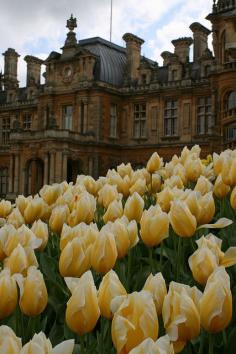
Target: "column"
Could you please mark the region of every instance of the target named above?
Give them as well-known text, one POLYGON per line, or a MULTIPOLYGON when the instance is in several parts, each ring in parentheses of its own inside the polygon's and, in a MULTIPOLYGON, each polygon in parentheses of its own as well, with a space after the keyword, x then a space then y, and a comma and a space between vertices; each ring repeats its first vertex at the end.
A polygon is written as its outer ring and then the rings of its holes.
POLYGON ((14 179, 14 193, 18 194, 19 184, 19 155, 17 154, 15 154, 15 158, 14 179))
POLYGON ((86 101, 84 101, 84 131, 87 132, 88 130, 89 125, 88 122, 89 124, 88 119, 88 102, 86 101))
POLYGON ((62 157, 62 180, 65 181, 67 180, 67 166, 68 154, 67 152, 63 152, 62 157))
POLYGON ((61 151, 57 151, 56 153, 55 170, 55 182, 60 183, 62 180, 62 153, 61 151))
POLYGON ((49 183, 52 184, 55 182, 55 152, 51 152, 50 155, 50 174, 49 183))
POLYGON ((8 193, 12 193, 13 191, 13 174, 14 176, 13 170, 14 160, 13 162, 14 156, 15 155, 10 155, 10 161, 9 174, 8 189, 8 193))
POLYGON ((43 183, 45 184, 43 185, 48 184, 48 176, 49 168, 48 170, 49 158, 47 152, 44 157, 44 178, 43 183))

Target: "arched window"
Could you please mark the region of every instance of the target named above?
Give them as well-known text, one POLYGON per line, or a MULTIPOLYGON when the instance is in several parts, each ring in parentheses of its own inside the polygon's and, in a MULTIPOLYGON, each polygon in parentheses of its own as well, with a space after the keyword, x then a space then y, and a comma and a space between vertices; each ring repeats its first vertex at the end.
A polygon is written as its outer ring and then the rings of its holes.
POLYGON ((233 91, 228 95, 226 104, 227 110, 228 111, 234 109, 236 109, 236 91, 233 91))
POLYGON ((8 189, 8 168, 3 167, 2 169, 0 166, 0 196, 5 197, 7 193, 8 189))

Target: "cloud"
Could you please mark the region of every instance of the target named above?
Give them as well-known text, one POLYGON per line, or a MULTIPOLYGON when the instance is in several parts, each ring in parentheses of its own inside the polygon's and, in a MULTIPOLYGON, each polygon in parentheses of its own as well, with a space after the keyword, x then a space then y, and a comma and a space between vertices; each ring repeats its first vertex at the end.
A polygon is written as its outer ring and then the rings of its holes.
MULTIPOLYGON (((110 0, 65 0, 20 0, 11 0, 1 2, 0 20, 1 26, 0 49, 2 53, 9 47, 13 47, 21 56, 19 60, 19 77, 22 85, 25 81, 26 71, 26 65, 23 59, 25 55, 29 54, 44 58, 53 50, 60 51, 66 37, 65 22, 72 12, 78 18, 77 39, 99 36, 109 40, 110 12, 110 0)), ((188 26, 195 21, 199 21, 206 25, 205 17, 211 10, 211 2, 204 0, 171 0, 165 1, 159 0, 118 0, 113 0, 113 32, 112 39, 116 44, 125 45, 121 38, 125 32, 131 32, 146 40, 143 49, 144 54, 160 62, 160 53, 164 50, 173 50, 171 40, 177 37, 192 34, 188 26)), ((3 58, 0 58, 0 71, 3 66, 3 58)))

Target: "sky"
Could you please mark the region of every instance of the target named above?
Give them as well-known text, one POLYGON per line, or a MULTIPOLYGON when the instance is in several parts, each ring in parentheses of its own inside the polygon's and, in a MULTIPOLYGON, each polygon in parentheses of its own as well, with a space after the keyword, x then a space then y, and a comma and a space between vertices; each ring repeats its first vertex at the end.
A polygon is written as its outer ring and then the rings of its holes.
MULTIPOLYGON (((26 64, 23 59, 25 55, 33 55, 45 60, 51 51, 59 51, 63 45, 68 31, 66 27, 66 21, 72 13, 77 18, 78 26, 76 30, 78 40, 98 36, 108 40, 110 35, 110 18, 111 0, 0 0, 0 48, 1 54, 10 47, 15 49, 20 55, 18 66, 18 77, 21 86, 25 86, 26 70, 26 64)), ((213 0, 113 0, 113 13, 112 42, 124 46, 122 38, 124 33, 130 32, 145 40, 142 50, 142 54, 156 61, 162 66, 163 61, 159 54, 166 50, 173 51, 172 40, 185 36, 191 36, 190 24, 197 21, 210 29, 211 25, 205 18, 212 10, 213 0)), ((2 55, 0 61, 0 72, 5 67, 2 55)), ((209 46, 211 49, 211 38, 209 38, 209 46)))

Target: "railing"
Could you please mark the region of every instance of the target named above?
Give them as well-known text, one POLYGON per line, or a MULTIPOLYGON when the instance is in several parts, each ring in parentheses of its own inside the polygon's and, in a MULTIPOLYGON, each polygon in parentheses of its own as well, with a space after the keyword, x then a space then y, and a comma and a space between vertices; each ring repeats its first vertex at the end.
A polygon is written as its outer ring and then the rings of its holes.
POLYGON ((235 117, 236 120, 236 108, 234 108, 223 112, 223 118, 224 120, 233 119, 235 117))

